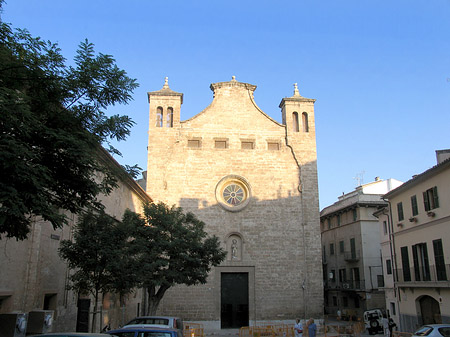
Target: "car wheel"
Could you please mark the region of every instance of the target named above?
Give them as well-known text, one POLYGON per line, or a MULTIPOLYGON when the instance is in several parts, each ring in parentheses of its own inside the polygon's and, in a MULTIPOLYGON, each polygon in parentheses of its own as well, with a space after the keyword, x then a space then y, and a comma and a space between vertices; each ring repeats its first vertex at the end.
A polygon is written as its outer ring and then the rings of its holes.
POLYGON ((375 329, 376 328, 378 328, 378 321, 376 320, 371 320, 370 322, 370 326, 375 329))

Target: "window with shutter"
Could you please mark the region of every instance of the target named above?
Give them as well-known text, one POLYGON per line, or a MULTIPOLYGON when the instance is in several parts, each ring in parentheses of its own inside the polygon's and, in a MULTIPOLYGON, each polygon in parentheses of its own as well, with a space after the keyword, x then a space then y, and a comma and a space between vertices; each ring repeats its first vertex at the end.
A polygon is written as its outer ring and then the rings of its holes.
POLYGON ((403 267, 403 281, 407 282, 410 281, 411 281, 411 277, 408 252, 408 247, 404 246, 406 247, 401 247, 402 269, 403 267))
POLYGON ((429 189, 424 192, 423 193, 424 205, 425 211, 429 211, 431 210, 439 207, 439 200, 438 195, 437 188, 436 186, 434 187, 429 189))
POLYGON ((418 210, 417 199, 416 195, 412 195, 414 196, 411 196, 411 200, 412 214, 414 216, 418 215, 418 210))
POLYGON ((435 239, 437 240, 433 240, 433 246, 435 262, 437 280, 439 281, 443 281, 447 280, 445 265, 445 262, 443 250, 442 239, 435 239))
POLYGON ((398 221, 400 221, 404 220, 403 207, 402 202, 398 202, 400 203, 397 203, 398 221))

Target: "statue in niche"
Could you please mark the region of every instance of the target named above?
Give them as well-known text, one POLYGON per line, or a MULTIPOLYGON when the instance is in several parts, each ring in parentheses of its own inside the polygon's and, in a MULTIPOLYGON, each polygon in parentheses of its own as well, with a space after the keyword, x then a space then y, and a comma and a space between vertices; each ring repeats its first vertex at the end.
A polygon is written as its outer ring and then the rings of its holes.
POLYGON ((234 259, 238 259, 237 250, 238 252, 238 247, 237 240, 235 239, 232 240, 231 251, 231 257, 232 261, 234 259))

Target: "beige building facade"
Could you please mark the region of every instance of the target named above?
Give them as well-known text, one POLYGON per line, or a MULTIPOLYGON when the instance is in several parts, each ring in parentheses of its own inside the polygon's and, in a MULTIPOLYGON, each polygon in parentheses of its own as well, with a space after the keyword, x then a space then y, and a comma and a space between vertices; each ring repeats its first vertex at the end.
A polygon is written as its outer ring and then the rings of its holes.
MULTIPOLYGON (((2 237, 0 241, 0 328, 5 328, 6 324, 2 319, 10 319, 2 314, 13 313, 27 313, 44 310, 53 313, 52 331, 90 331, 91 315, 94 306, 93 299, 88 296, 80 296, 67 288, 70 271, 67 264, 57 255, 61 240, 71 240, 74 226, 78 220, 77 216, 68 213, 68 225, 55 230, 50 223, 37 218, 33 221, 30 234, 26 240, 18 241, 2 237)), ((138 213, 142 212, 142 201, 152 201, 145 192, 131 177, 126 174, 120 166, 105 150, 101 149, 99 154, 101 159, 114 166, 119 174, 118 187, 107 196, 98 196, 108 214, 120 221, 126 208, 138 213)), ((137 315, 141 303, 142 295, 139 289, 120 303, 118 296, 106 295, 98 305, 103 310, 97 315, 96 332, 109 323, 114 327, 121 325, 137 315), (122 305, 126 304, 125 309, 122 305)), ((5 330, 0 329, 0 336, 10 336, 5 330)), ((23 336, 17 333, 11 336, 23 336)), ((40 331, 31 331, 36 333, 40 331)))
POLYGON ((450 255, 450 150, 437 151, 437 165, 411 179, 401 186, 388 193, 383 197, 389 202, 389 206, 377 213, 380 220, 383 246, 383 260, 385 279, 390 282, 386 284, 386 304, 390 311, 400 330, 412 332, 423 324, 440 323, 450 323, 450 271, 449 267, 450 255))
POLYGON ((206 223, 206 231, 217 236, 228 253, 226 260, 209 274, 207 284, 189 287, 177 286, 167 292, 160 305, 159 312, 166 315, 182 316, 184 320, 204 322, 206 328, 233 328, 248 325, 254 322, 271 320, 280 321, 322 316, 323 306, 318 198, 314 112, 314 100, 302 97, 295 84, 294 96, 281 99, 282 124, 273 120, 258 107, 254 99, 255 86, 237 81, 234 77, 231 81, 210 84, 214 97, 210 105, 192 118, 182 121, 180 115, 183 94, 170 90, 167 80, 161 90, 148 93, 149 103, 149 129, 147 183, 147 192, 154 200, 177 205, 195 214, 206 223))

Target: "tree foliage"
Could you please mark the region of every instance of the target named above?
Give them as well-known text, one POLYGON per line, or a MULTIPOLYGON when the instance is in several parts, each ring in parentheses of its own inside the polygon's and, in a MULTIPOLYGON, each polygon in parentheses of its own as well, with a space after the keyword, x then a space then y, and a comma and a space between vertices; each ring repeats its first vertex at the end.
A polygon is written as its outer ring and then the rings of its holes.
POLYGON ((138 277, 138 284, 147 289, 149 297, 148 314, 155 314, 158 306, 166 291, 171 287, 178 284, 193 285, 206 283, 207 277, 212 266, 217 266, 224 260, 226 253, 220 246, 217 236, 209 236, 204 229, 205 224, 192 213, 184 213, 182 209, 174 206, 169 207, 163 203, 145 203, 144 208, 144 217, 127 210, 122 221, 134 234, 129 243, 130 247, 129 253, 133 256, 134 265, 137 269, 132 272, 138 277))
POLYGON ((15 30, 0 20, 0 173, 0 234, 19 239, 26 239, 32 216, 39 216, 51 222, 55 228, 65 224, 65 217, 61 209, 76 213, 87 207, 101 208, 95 197, 100 193, 108 194, 115 185, 116 179, 111 167, 97 158, 99 144, 109 144, 112 152, 119 153, 108 142, 113 139, 122 140, 127 137, 133 124, 129 117, 117 115, 107 116, 105 112, 110 105, 125 104, 131 100, 131 93, 138 86, 135 80, 128 77, 124 70, 119 69, 111 56, 95 52, 93 44, 86 40, 80 44, 73 65, 67 65, 57 45, 32 36, 25 30, 15 30))
MULTIPOLYGON (((91 293, 94 297, 94 315, 97 311, 97 305, 100 292, 104 294, 108 292, 126 294, 136 285, 136 275, 131 274, 134 268, 131 264, 132 261, 127 253, 127 241, 129 234, 126 228, 119 222, 102 211, 95 213, 90 211, 81 217, 75 228, 73 241, 63 240, 59 249, 60 256, 66 261, 73 272, 70 276, 70 288, 79 293, 91 293)), ((92 323, 96 322, 94 316, 92 323)))

